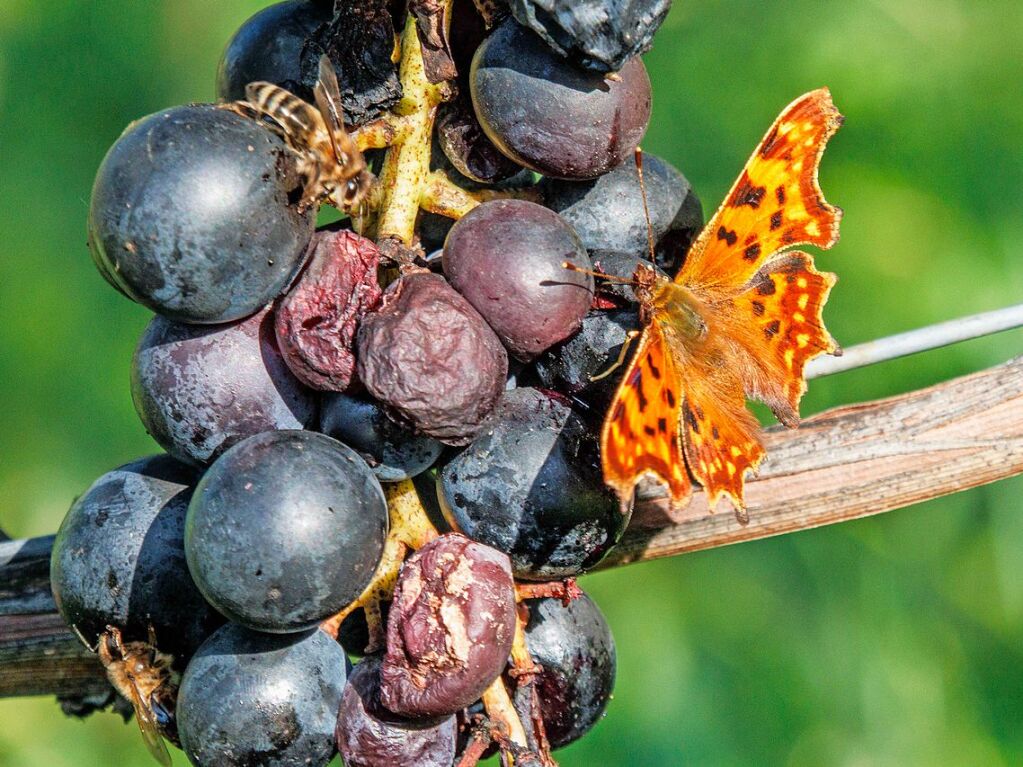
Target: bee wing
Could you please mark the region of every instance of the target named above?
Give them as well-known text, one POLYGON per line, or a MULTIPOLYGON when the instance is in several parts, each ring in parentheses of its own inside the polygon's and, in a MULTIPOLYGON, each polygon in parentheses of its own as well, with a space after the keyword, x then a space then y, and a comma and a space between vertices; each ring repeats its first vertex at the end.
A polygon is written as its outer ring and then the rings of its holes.
POLYGON ((171 758, 156 721, 153 716, 149 706, 144 700, 133 680, 130 685, 131 696, 137 720, 144 741, 152 757, 165 767, 172 767, 171 758))
POLYGON ((360 155, 344 126, 340 88, 333 65, 327 56, 323 55, 320 59, 318 80, 314 88, 315 101, 327 125, 335 157, 340 165, 346 166, 360 155))

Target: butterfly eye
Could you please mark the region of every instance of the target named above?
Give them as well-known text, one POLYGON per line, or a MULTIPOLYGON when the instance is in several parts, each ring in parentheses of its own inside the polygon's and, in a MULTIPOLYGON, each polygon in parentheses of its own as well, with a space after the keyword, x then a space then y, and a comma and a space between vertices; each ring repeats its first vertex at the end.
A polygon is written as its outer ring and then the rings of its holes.
POLYGON ((359 190, 359 185, 355 179, 348 181, 345 188, 345 192, 346 198, 351 199, 355 197, 359 190))

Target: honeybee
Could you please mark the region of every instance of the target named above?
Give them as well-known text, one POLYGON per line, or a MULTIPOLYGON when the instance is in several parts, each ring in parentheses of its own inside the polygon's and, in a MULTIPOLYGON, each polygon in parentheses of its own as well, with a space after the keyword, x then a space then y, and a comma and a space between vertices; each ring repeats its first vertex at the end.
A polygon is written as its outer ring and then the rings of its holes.
POLYGON ((238 111, 254 113, 258 117, 267 119, 269 126, 277 132, 298 158, 298 170, 305 180, 303 197, 299 204, 300 209, 305 210, 325 200, 340 210, 351 212, 359 206, 374 181, 362 154, 344 127, 340 91, 334 68, 325 54, 319 61, 318 79, 314 89, 315 107, 278 85, 263 81, 250 82, 246 87, 246 100, 233 105, 238 111))
POLYGON ((78 630, 78 636, 93 652, 97 653, 110 682, 117 692, 132 704, 143 739, 151 755, 162 765, 170 767, 172 763, 164 738, 179 746, 175 717, 175 708, 178 686, 178 675, 172 669, 173 656, 159 651, 155 645, 155 632, 150 625, 148 641, 124 642, 119 628, 108 626, 100 636, 96 647, 91 647, 78 630))

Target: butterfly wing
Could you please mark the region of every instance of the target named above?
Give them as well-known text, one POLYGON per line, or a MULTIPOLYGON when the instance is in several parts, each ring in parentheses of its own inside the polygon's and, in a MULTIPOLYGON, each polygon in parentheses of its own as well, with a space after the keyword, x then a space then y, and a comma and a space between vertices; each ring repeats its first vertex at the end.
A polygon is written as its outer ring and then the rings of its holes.
POLYGON ((641 336, 635 353, 621 381, 604 422, 601 437, 601 459, 605 481, 617 494, 625 511, 631 503, 635 487, 644 475, 651 476, 666 484, 673 505, 683 507, 691 492, 691 482, 683 462, 680 416, 682 404, 682 392, 678 369, 668 349, 664 332, 656 319, 651 319, 641 336))
POLYGON ((837 241, 841 210, 826 202, 818 183, 818 167, 827 142, 844 120, 834 106, 828 88, 822 88, 803 95, 783 110, 751 157, 723 203, 693 244, 675 281, 691 287, 737 289, 745 285, 765 262, 781 249, 796 245, 811 244, 827 249, 837 241))
POLYGON ((684 379, 684 397, 682 412, 685 457, 691 474, 706 490, 709 509, 713 510, 720 497, 728 496, 737 509, 744 510, 744 480, 747 471, 755 471, 766 453, 759 439, 759 424, 746 407, 742 381, 734 366, 713 367, 701 359, 693 362, 684 379))
POLYGON ((788 252, 768 261, 756 274, 744 292, 734 299, 733 308, 728 314, 734 325, 728 335, 736 347, 737 366, 747 394, 766 403, 783 424, 791 427, 799 424, 798 404, 806 389, 804 374, 806 362, 822 353, 839 354, 840 349, 823 325, 822 309, 836 280, 835 274, 816 272, 812 257, 803 252, 788 252))

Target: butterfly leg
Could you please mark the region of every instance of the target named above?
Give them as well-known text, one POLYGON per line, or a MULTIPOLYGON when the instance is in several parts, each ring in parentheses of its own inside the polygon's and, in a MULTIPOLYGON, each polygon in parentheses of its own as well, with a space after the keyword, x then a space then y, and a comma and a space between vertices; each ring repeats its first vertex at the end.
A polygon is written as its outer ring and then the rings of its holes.
POLYGON ((630 344, 639 336, 640 331, 634 330, 628 332, 622 345, 620 353, 615 363, 600 374, 594 376, 590 376, 590 381, 593 382, 600 380, 608 376, 624 364, 630 344))

